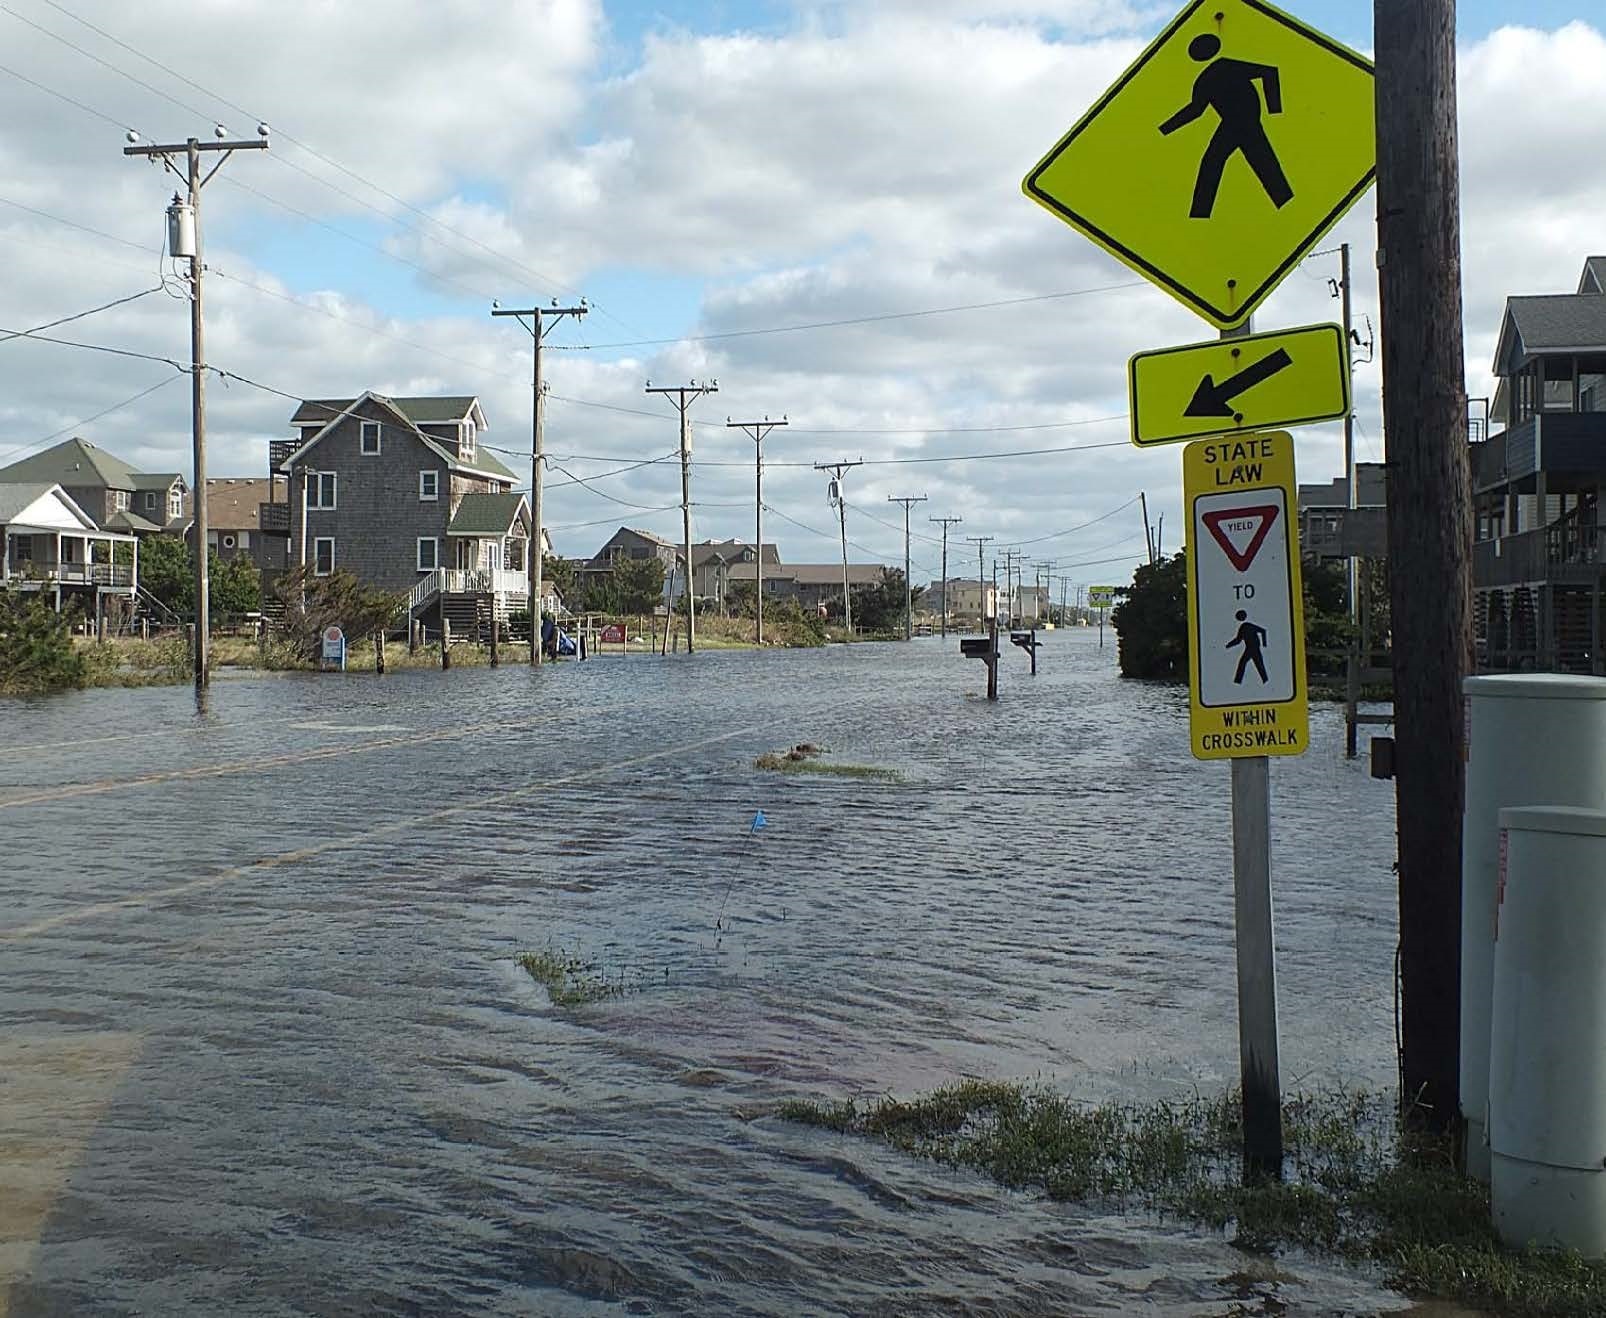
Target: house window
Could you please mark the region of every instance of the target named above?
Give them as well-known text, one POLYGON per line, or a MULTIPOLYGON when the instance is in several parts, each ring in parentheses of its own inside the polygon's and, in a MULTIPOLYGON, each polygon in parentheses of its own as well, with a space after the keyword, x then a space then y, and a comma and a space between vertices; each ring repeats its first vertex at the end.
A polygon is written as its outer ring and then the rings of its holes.
POLYGON ((128 491, 119 490, 114 492, 114 506, 117 511, 127 511, 129 508, 129 501, 130 497, 128 491))
POLYGON ((362 455, 379 455, 381 451, 380 423, 372 421, 361 422, 360 449, 362 455))
POLYGON ((425 470, 419 472, 419 501, 438 501, 439 489, 439 471, 425 470))
POLYGON ((168 508, 168 514, 169 520, 177 520, 183 516, 183 496, 181 490, 176 487, 169 491, 168 508))
POLYGON ((309 474, 307 494, 307 505, 308 509, 331 510, 336 509, 336 472, 314 472, 309 474))
POLYGON ((472 458, 475 452, 476 436, 476 428, 475 423, 471 418, 462 422, 462 435, 460 445, 460 457, 464 459, 472 458))
POLYGON ((146 491, 144 497, 144 506, 147 511, 155 511, 157 495, 154 491, 146 491))
POLYGON ((418 537, 417 542, 417 571, 422 572, 432 571, 440 566, 439 539, 430 537, 418 537))
POLYGON ((314 575, 319 576, 328 576, 333 573, 335 564, 335 541, 333 537, 319 537, 314 540, 314 575))

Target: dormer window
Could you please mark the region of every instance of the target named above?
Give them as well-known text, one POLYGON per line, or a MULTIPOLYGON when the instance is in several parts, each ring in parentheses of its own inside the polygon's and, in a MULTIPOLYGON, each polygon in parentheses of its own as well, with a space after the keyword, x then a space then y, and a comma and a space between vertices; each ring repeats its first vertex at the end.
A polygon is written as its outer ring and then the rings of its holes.
POLYGON ((361 455, 372 456, 379 455, 381 451, 381 427, 379 422, 373 421, 363 421, 361 425, 360 448, 361 455))
POLYGON ((157 495, 154 491, 146 491, 144 497, 144 505, 146 511, 155 511, 157 495))
POLYGON ((475 453, 476 435, 476 424, 471 418, 463 421, 461 427, 460 451, 459 457, 466 460, 473 457, 475 453))
POLYGON ((129 507, 129 502, 130 496, 128 491, 119 490, 114 492, 114 505, 116 511, 127 511, 129 507))
POLYGON ((181 489, 177 486, 170 488, 168 502, 168 520, 177 520, 182 517, 183 509, 183 497, 181 489))

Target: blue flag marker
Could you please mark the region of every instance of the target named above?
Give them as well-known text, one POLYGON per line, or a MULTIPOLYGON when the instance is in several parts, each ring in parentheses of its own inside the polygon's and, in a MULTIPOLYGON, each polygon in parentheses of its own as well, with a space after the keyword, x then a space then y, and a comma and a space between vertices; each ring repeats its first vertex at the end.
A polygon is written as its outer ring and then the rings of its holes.
POLYGON ((756 812, 751 825, 750 834, 755 833, 767 826, 767 820, 762 810, 756 812))

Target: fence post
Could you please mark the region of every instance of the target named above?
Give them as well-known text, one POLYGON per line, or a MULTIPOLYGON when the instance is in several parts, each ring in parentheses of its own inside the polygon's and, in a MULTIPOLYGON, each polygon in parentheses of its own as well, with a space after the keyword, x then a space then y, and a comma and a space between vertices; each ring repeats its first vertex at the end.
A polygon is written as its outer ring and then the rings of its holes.
POLYGON ((382 676, 385 672, 385 636, 383 627, 375 632, 374 637, 376 673, 382 676))
POLYGON ((442 671, 449 670, 451 665, 450 650, 450 624, 442 609, 440 643, 441 665, 442 671))

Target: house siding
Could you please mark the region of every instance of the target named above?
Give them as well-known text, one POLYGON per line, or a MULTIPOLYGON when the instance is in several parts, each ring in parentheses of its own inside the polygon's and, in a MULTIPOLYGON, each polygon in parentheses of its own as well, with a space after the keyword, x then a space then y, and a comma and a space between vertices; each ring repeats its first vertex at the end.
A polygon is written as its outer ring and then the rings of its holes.
POLYGON ((317 538, 335 538, 335 568, 352 572, 365 583, 392 591, 407 591, 417 582, 416 551, 418 537, 440 537, 444 562, 446 531, 460 478, 449 478, 447 465, 380 404, 367 399, 294 464, 288 561, 300 563, 302 479, 305 471, 336 473, 336 509, 308 509, 306 560, 311 567, 317 538), (375 456, 360 453, 360 430, 363 419, 381 422, 381 452, 375 456), (430 503, 419 499, 419 471, 436 470, 443 495, 449 488, 451 495, 430 503))

